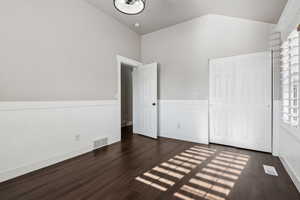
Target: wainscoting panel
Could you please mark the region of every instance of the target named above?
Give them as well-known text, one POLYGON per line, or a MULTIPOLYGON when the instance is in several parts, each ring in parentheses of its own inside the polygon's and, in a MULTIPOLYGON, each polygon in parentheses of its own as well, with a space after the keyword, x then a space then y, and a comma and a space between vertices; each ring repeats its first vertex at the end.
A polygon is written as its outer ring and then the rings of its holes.
POLYGON ((300 142, 299 129, 298 132, 297 132, 281 125, 280 127, 279 144, 279 153, 280 159, 292 179, 298 190, 300 193, 300 152, 299 150, 300 146, 300 142))
POLYGON ((0 154, 1 161, 0 170, 0 182, 19 176, 24 174, 56 163, 84 153, 93 150, 93 144, 95 140, 106 138, 108 139, 108 144, 114 143, 120 140, 120 111, 118 101, 95 101, 61 102, 0 102, 0 137, 1 135, 0 145, 1 149, 0 154))
POLYGON ((300 147, 300 141, 299 130, 291 129, 283 125, 280 118, 281 112, 280 108, 281 104, 280 100, 274 100, 273 103, 273 156, 279 156, 282 163, 292 179, 294 183, 300 192, 300 151, 298 150, 300 147))
POLYGON ((159 136, 170 138, 200 143, 208 144, 208 100, 159 100, 159 136))
POLYGON ((273 156, 279 156, 279 149, 280 143, 279 139, 280 133, 280 120, 281 122, 280 113, 280 107, 281 109, 280 101, 278 100, 274 100, 273 103, 273 129, 272 134, 273 132, 272 147, 272 152, 273 156))

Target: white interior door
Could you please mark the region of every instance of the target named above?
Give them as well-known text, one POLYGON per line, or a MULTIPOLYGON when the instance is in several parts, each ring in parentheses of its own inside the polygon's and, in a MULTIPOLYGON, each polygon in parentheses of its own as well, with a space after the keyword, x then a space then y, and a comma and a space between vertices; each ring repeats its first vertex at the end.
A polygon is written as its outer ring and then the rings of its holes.
POLYGON ((210 142, 268 152, 272 152, 271 139, 272 141, 271 126, 271 97, 272 93, 271 84, 271 78, 272 74, 271 65, 271 54, 268 52, 258 53, 210 60, 210 142))
POLYGON ((157 63, 153 63, 147 65, 141 66, 135 69, 133 73, 133 129, 134 133, 136 133, 147 136, 153 138, 157 138, 158 111, 157 98, 157 63))

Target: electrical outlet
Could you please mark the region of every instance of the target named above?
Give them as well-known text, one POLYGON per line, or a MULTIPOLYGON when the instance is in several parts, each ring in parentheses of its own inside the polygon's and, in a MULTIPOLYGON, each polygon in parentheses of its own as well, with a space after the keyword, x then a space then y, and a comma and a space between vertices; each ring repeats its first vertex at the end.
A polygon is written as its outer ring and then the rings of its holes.
POLYGON ((177 123, 177 129, 180 129, 181 128, 181 124, 179 123, 177 123))
POLYGON ((80 140, 80 134, 76 134, 78 135, 75 135, 75 140, 78 141, 80 140))

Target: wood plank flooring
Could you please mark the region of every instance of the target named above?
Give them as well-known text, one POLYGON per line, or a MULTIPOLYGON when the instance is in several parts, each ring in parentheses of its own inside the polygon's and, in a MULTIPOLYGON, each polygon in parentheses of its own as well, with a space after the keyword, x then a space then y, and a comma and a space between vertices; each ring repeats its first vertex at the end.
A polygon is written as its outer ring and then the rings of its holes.
POLYGON ((204 145, 163 138, 156 140, 137 135, 129 135, 125 136, 123 141, 52 166, 17 178, 0 184, 0 200, 77 200, 81 199, 96 200, 150 200, 155 199, 200 200, 299 200, 299 194, 283 167, 278 158, 273 157, 269 154, 215 145, 204 145), (274 165, 280 176, 274 177, 265 174, 262 167, 263 164, 274 165))

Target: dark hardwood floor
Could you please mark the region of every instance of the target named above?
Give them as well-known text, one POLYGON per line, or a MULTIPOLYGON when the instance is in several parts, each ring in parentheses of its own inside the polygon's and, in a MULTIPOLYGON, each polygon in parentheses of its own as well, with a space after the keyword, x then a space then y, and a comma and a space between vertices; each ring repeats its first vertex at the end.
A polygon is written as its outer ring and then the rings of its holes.
POLYGON ((109 146, 40 170, 0 184, 0 200, 7 200, 75 200, 79 199, 100 200, 146 200, 150 199, 205 200, 295 200, 300 199, 296 189, 279 160, 269 154, 244 150, 216 145, 202 145, 163 138, 156 140, 137 135, 133 135, 127 130, 130 133, 123 137, 123 141, 109 146), (266 175, 262 167, 263 164, 275 166, 279 175, 278 177, 266 175))
POLYGON ((133 135, 133 127, 131 126, 125 126, 127 127, 122 127, 121 132, 121 140, 131 139, 133 135))

